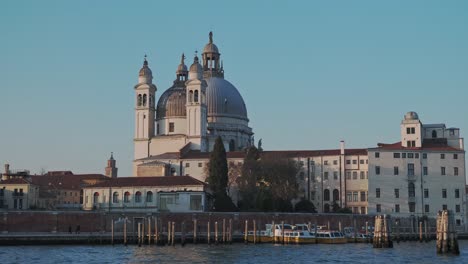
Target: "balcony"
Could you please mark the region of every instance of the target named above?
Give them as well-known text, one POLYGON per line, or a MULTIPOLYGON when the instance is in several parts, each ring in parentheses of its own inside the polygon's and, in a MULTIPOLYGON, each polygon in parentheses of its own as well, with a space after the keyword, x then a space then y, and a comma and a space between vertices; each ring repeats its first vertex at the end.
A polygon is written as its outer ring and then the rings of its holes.
POLYGON ((414 196, 410 197, 412 196, 408 197, 408 203, 415 203, 416 202, 416 198, 414 196))

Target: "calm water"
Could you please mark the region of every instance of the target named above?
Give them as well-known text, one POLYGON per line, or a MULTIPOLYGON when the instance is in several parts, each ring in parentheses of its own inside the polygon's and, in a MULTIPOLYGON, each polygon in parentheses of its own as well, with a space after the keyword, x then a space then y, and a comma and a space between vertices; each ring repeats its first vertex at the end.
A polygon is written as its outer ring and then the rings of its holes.
POLYGON ((410 242, 395 244, 394 249, 373 249, 370 244, 322 245, 302 245, 298 246, 288 245, 284 246, 267 244, 259 245, 250 245, 236 244, 228 246, 187 245, 183 248, 179 246, 173 247, 166 247, 144 246, 140 248, 136 246, 62 246, 30 246, 0 247, 0 255, 1 263, 112 263, 316 263, 392 263, 468 263, 468 241, 460 241, 461 256, 440 256, 435 253, 435 242, 426 243, 410 242))

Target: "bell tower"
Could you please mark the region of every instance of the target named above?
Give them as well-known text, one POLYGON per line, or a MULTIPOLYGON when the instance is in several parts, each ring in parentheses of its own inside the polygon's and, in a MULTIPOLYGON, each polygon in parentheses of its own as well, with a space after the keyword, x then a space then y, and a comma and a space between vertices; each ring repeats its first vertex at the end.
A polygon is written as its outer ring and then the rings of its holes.
POLYGON ((207 117, 206 94, 206 90, 207 84, 205 80, 203 80, 203 69, 199 62, 199 58, 195 54, 194 62, 190 67, 188 78, 186 85, 187 100, 186 104, 187 120, 187 134, 188 140, 193 144, 194 148, 203 152, 207 150, 206 134, 207 132, 207 117))
POLYGON ((134 160, 144 158, 149 156, 149 149, 150 139, 154 136, 155 118, 155 94, 157 90, 156 86, 152 82, 153 77, 152 72, 148 66, 148 62, 145 55, 143 66, 139 72, 138 84, 134 86, 135 94, 135 124, 134 147, 134 160))
POLYGON ((117 176, 118 169, 116 166, 116 161, 113 157, 113 152, 111 152, 111 155, 108 161, 107 162, 107 166, 105 169, 105 175, 108 177, 112 178, 116 178, 117 176))

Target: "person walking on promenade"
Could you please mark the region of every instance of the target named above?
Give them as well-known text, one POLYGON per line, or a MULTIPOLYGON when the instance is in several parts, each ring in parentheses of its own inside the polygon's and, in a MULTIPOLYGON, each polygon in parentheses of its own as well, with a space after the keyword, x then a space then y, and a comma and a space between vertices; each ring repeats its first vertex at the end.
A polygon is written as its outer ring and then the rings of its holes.
POLYGON ((77 225, 76 230, 76 234, 79 234, 80 232, 80 225, 77 225))
POLYGON ((71 235, 72 233, 72 227, 70 224, 68 230, 71 235))

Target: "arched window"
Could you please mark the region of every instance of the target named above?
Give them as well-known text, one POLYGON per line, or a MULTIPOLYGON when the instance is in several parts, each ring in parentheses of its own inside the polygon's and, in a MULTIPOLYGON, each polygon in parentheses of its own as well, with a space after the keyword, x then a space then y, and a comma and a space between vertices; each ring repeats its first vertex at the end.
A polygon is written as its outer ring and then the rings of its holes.
POLYGON ((148 191, 146 197, 146 202, 150 203, 153 202, 153 193, 150 191, 148 191))
POLYGON ((415 184, 411 182, 410 182, 408 186, 408 196, 411 197, 415 197, 415 184))
POLYGON ((124 203, 129 203, 130 201, 130 193, 129 192, 125 192, 124 195, 124 203))
POLYGON ((135 194, 135 201, 136 203, 140 203, 141 201, 141 192, 137 191, 135 194))
POLYGON ((330 205, 328 204, 324 204, 324 211, 325 213, 329 213, 330 211, 330 205))
POLYGON ((193 100, 193 92, 191 89, 189 92, 189 102, 192 102, 193 100))
POLYGON ((323 196, 324 197, 324 201, 329 201, 330 199, 330 192, 327 188, 326 190, 325 188, 323 196))
POLYGON ((140 93, 138 96, 137 103, 137 105, 140 106, 142 105, 142 97, 140 93))
POLYGON ((198 102, 199 94, 198 90, 195 90, 194 95, 194 102, 198 102))
POLYGON ((432 138, 437 138, 437 134, 436 130, 433 130, 432 133, 432 138))
POLYGON ((232 138, 229 143, 229 151, 235 151, 235 142, 232 138))
POLYGON ((143 96, 143 106, 146 106, 147 100, 147 96, 145 93, 143 96))
POLYGON ((119 196, 118 192, 114 192, 113 195, 113 203, 119 203, 119 196))
POLYGON ((339 199, 339 195, 340 197, 338 189, 334 189, 333 192, 333 201, 338 201, 339 199))
POLYGON ((95 192, 93 196, 93 203, 95 204, 99 203, 99 193, 97 192, 95 192))

